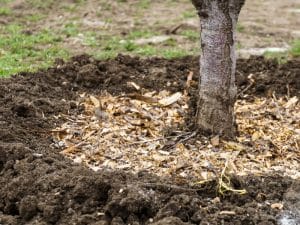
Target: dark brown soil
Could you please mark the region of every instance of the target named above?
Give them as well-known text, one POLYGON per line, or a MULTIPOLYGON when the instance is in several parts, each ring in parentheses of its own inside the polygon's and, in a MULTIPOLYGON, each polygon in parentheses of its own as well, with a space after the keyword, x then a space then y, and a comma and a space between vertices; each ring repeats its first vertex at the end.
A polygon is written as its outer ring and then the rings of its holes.
MULTIPOLYGON (((157 90, 166 89, 173 91, 182 90, 189 70, 194 72, 194 79, 197 79, 198 69, 198 59, 193 57, 173 60, 157 59, 148 59, 144 60, 120 55, 114 60, 96 61, 85 55, 74 57, 68 64, 58 60, 55 67, 35 73, 22 73, 7 79, 0 79, 0 224, 110 224, 114 225, 125 224, 148 224, 152 222, 156 224, 244 224, 276 224, 279 210, 270 208, 271 203, 278 203, 285 199, 289 200, 292 208, 299 195, 298 185, 291 186, 292 181, 279 175, 252 176, 232 178, 236 188, 247 188, 248 194, 241 196, 233 193, 219 198, 218 202, 215 181, 202 185, 191 187, 184 183, 178 184, 175 180, 163 178, 144 172, 134 175, 120 171, 110 172, 102 171, 94 172, 82 166, 73 163, 58 153, 59 149, 55 146, 49 130, 65 122, 56 115, 60 113, 78 115, 84 110, 74 103, 80 92, 97 93, 106 90, 112 94, 129 93, 135 91, 126 85, 127 81, 133 81, 144 88, 157 90), (234 211, 236 214, 227 214, 221 211, 234 211)), ((274 90, 277 95, 300 95, 300 60, 296 59, 280 66, 276 61, 262 58, 251 58, 247 60, 238 60, 237 82, 241 91, 250 85, 248 77, 251 73, 256 83, 244 92, 249 96, 271 94, 274 90)), ((195 94, 197 86, 195 82, 190 91, 191 96, 195 94)))

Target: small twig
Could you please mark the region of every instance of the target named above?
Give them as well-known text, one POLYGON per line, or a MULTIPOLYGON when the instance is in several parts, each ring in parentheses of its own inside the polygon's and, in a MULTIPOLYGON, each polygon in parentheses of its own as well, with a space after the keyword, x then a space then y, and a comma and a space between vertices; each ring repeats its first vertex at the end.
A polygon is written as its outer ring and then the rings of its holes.
POLYGON ((255 82, 252 80, 250 80, 250 84, 245 88, 238 93, 237 97, 241 97, 243 93, 244 93, 248 90, 253 86, 255 82))
MULTIPOLYGON (((274 90, 272 93, 272 97, 277 103, 278 99, 276 95, 276 92, 274 90)), ((278 107, 278 104, 275 105, 278 107)))
POLYGON ((289 100, 290 96, 290 89, 289 84, 286 85, 287 91, 287 97, 289 100))
POLYGON ((182 24, 178 24, 180 25, 177 25, 166 32, 169 34, 176 34, 177 30, 182 26, 184 25, 182 24))
POLYGON ((140 144, 152 142, 166 139, 169 137, 160 137, 158 138, 152 139, 140 141, 133 142, 128 144, 129 145, 140 144))
POLYGON ((184 95, 187 96, 189 88, 190 88, 191 82, 193 77, 193 73, 194 72, 190 71, 187 77, 186 85, 185 86, 184 95))
POLYGON ((133 142, 128 144, 129 145, 139 144, 151 142, 162 140, 168 139, 179 138, 183 136, 187 136, 185 135, 190 134, 190 132, 186 132, 188 133, 180 134, 175 136, 161 137, 156 138, 147 140, 133 142))
POLYGON ((199 132, 195 131, 191 133, 189 133, 191 134, 186 137, 182 139, 180 139, 175 143, 170 146, 166 149, 168 151, 169 150, 178 144, 179 144, 188 140, 197 135, 197 133, 199 132))
POLYGON ((186 141, 195 136, 196 136, 197 132, 195 131, 188 136, 184 138, 179 140, 177 143, 178 144, 186 141))

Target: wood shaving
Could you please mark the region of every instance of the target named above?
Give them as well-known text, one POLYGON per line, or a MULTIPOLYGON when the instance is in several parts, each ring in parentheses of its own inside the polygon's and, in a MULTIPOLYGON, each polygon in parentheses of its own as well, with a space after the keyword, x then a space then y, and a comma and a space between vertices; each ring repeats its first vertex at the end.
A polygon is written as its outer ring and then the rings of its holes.
POLYGON ((229 172, 238 175, 254 174, 258 175, 270 172, 275 172, 295 178, 300 178, 300 133, 300 109, 298 97, 266 98, 255 97, 254 101, 240 100, 236 102, 235 109, 239 132, 236 142, 223 141, 217 136, 211 138, 192 136, 192 133, 185 130, 185 118, 188 114, 188 97, 179 93, 172 94, 164 90, 159 93, 153 92, 144 93, 143 95, 119 96, 113 96, 105 92, 99 96, 89 96, 84 93, 80 93, 81 102, 85 107, 85 113, 77 116, 71 115, 58 115, 66 118, 66 122, 62 126, 52 130, 53 136, 58 142, 63 142, 61 153, 79 163, 83 163, 94 170, 107 169, 113 170, 118 169, 126 170, 136 173, 142 170, 146 170, 159 176, 174 176, 195 181, 208 180, 216 177, 222 170, 227 162, 229 172), (106 115, 105 120, 98 120, 95 115, 95 108, 100 106, 106 115))

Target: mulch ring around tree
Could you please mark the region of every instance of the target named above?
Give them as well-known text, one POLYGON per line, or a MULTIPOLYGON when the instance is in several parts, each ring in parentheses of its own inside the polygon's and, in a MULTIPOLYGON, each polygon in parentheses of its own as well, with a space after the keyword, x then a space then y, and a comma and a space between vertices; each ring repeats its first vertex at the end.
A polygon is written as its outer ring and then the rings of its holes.
POLYGON ((274 60, 257 57, 238 60, 237 71, 238 99, 235 106, 239 133, 236 141, 226 141, 217 136, 205 137, 194 132, 192 116, 195 112, 198 78, 198 58, 192 57, 170 60, 154 58, 143 59, 120 55, 112 60, 98 61, 86 55, 73 57, 70 62, 57 61, 54 67, 34 73, 22 73, 0 81, 0 224, 203 224, 299 224, 300 193, 299 174, 300 150, 299 135, 300 59, 294 59, 281 65, 274 60))

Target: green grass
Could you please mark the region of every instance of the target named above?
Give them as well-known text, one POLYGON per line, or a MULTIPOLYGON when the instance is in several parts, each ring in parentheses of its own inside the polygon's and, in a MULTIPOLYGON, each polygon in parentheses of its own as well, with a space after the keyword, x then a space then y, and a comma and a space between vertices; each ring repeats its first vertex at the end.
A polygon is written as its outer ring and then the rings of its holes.
POLYGON ((140 8, 144 9, 148 9, 150 7, 151 1, 152 0, 139 0, 137 6, 140 8))
POLYGON ((135 50, 135 52, 137 55, 146 56, 154 56, 158 54, 158 49, 155 47, 150 45, 146 45, 144 46, 139 48, 135 50))
POLYGON ((75 12, 77 8, 77 5, 73 4, 66 4, 68 5, 64 5, 63 8, 66 12, 75 12))
POLYGON ((107 50, 98 51, 93 54, 97 59, 110 59, 116 57, 119 53, 135 55, 143 56, 148 57, 154 57, 152 56, 163 57, 169 59, 176 58, 180 58, 192 54, 191 52, 181 49, 177 48, 167 49, 160 49, 159 47, 155 47, 150 45, 146 45, 142 47, 135 47, 121 51, 107 50))
POLYGON ((40 14, 31 14, 33 15, 29 15, 25 17, 25 20, 31 22, 37 22, 45 18, 47 16, 40 14))
POLYGON ((237 31, 240 32, 244 32, 245 30, 245 26, 241 25, 243 24, 238 23, 237 26, 237 31))
POLYGON ((12 1, 13 0, 0 0, 0 4, 3 5, 8 3, 12 1))
POLYGON ((33 71, 39 68, 48 67, 52 64, 55 58, 68 58, 68 52, 60 47, 58 43, 62 40, 57 36, 55 36, 52 32, 45 30, 41 31, 38 33, 29 35, 23 32, 22 31, 22 27, 17 25, 9 25, 0 29, 0 76, 5 76, 17 73, 21 71, 33 71))
POLYGON ((283 64, 286 63, 289 57, 287 52, 266 52, 265 54, 264 52, 264 56, 267 58, 272 59, 276 59, 279 64, 283 64))
POLYGON ((131 39, 132 40, 140 38, 148 38, 154 36, 159 35, 159 33, 154 31, 148 30, 134 30, 130 32, 126 35, 127 40, 128 39, 131 39))
POLYGON ((147 44, 141 45, 135 44, 134 41, 138 38, 143 38, 152 36, 153 33, 150 32, 134 31, 123 37, 115 36, 114 37, 108 36, 105 37, 101 36, 95 36, 85 37, 88 39, 84 42, 95 49, 95 52, 91 53, 98 59, 104 59, 113 58, 120 53, 134 55, 149 57, 153 56, 157 56, 167 58, 177 58, 182 57, 188 55, 195 54, 195 52, 184 50, 177 46, 176 40, 172 39, 158 45, 147 44))
POLYGON ((290 58, 296 57, 300 57, 300 39, 295 39, 297 40, 292 41, 290 45, 291 47, 288 51, 284 52, 267 52, 263 55, 268 58, 273 58, 277 59, 279 63, 284 63, 290 58))
POLYGON ((73 3, 69 3, 67 2, 61 7, 67 12, 71 12, 71 13, 76 11, 79 7, 85 4, 86 0, 73 0, 73 3))
POLYGON ((45 9, 50 8, 53 4, 58 3, 54 0, 25 0, 33 7, 31 8, 41 9, 45 9))
POLYGON ((180 58, 185 56, 189 54, 189 52, 178 48, 173 48, 171 49, 167 49, 162 51, 162 52, 159 54, 165 58, 169 59, 176 58, 180 58))
POLYGON ((291 55, 295 57, 299 57, 300 55, 300 39, 298 39, 292 42, 292 46, 290 52, 291 55))
POLYGON ((66 23, 61 31, 61 33, 69 37, 71 36, 75 36, 79 34, 77 33, 80 33, 79 28, 79 24, 75 22, 68 22, 70 23, 66 23))
POLYGON ((184 36, 190 40, 193 41, 200 41, 200 35, 199 31, 191 30, 185 30, 181 32, 180 31, 180 35, 184 36))
POLYGON ((197 15, 195 10, 191 10, 183 12, 182 17, 186 19, 193 18, 197 16, 197 15))
POLYGON ((100 47, 101 41, 100 37, 98 36, 96 32, 89 31, 84 33, 83 44, 87 46, 92 47, 96 49, 100 47))
POLYGON ((4 7, 0 7, 0 16, 7 16, 11 14, 11 12, 12 14, 11 9, 4 7))
MULTIPOLYGON (((107 2, 103 2, 102 5, 101 9, 106 11, 110 11, 112 8, 112 7, 111 3, 107 2)), ((98 11, 97 14, 100 18, 101 15, 101 11, 98 11)))
POLYGON ((139 45, 134 43, 134 40, 141 38, 148 38, 156 35, 160 35, 159 33, 147 30, 136 30, 130 32, 124 36, 117 36, 111 37, 110 35, 104 36, 98 35, 98 37, 96 33, 85 33, 85 39, 84 44, 94 48, 95 52, 92 53, 96 58, 101 59, 106 59, 115 57, 119 53, 134 55, 144 56, 149 57, 154 56, 158 56, 168 58, 176 58, 192 54, 195 52, 184 50, 177 46, 177 41, 174 39, 170 39, 162 43, 155 45, 151 44, 147 44, 139 45))
MULTIPOLYGON (((142 11, 149 9, 151 5, 151 0, 139 0, 135 2, 133 7, 137 10, 135 13, 142 13, 141 11, 142 11), (140 11, 138 10, 142 10, 140 11), (137 12, 138 11, 140 12, 137 12)), ((123 4, 128 4, 128 0, 114 0, 118 3, 123 4)), ((107 3, 105 4, 104 5, 104 10, 110 10, 111 8, 111 4, 107 3)), ((122 7, 121 5, 120 7, 122 7)))

